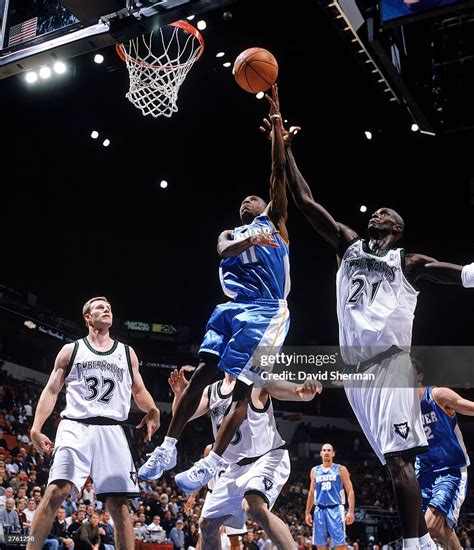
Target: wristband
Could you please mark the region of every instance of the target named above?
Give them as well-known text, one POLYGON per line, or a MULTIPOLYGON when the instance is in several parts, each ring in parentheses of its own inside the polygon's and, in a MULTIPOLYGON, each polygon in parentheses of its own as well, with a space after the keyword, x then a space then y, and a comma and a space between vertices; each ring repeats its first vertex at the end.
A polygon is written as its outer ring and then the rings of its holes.
POLYGON ((470 264, 463 267, 461 275, 461 278, 463 286, 467 288, 474 287, 474 262, 470 264))

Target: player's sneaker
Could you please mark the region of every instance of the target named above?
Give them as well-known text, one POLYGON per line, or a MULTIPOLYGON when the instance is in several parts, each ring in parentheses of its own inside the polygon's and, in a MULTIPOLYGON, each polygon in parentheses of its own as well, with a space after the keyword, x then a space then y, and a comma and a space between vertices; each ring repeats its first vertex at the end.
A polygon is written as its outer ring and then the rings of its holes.
POLYGON ((216 466, 212 466, 206 458, 202 458, 189 469, 175 476, 175 482, 182 491, 188 494, 192 493, 207 484, 215 475, 217 470, 223 463, 223 461, 216 466))
POLYGON ((177 452, 175 447, 171 448, 166 448, 162 446, 159 446, 151 453, 147 461, 139 469, 138 474, 140 478, 149 481, 155 480, 161 476, 165 470, 172 469, 176 464, 177 458, 177 452))

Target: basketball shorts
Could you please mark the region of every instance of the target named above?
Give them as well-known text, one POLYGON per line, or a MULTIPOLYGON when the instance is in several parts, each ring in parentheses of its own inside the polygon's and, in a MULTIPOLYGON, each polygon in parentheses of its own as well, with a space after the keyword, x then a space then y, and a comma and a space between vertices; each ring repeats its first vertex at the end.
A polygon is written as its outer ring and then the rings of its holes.
POLYGON ((223 523, 227 526, 237 529, 241 532, 245 529, 246 516, 243 510, 243 500, 246 494, 259 494, 271 510, 290 474, 290 463, 288 451, 283 449, 276 449, 265 454, 256 461, 246 465, 231 464, 227 470, 221 475, 212 493, 208 493, 202 510, 202 516, 207 519, 218 518, 228 516, 223 523))
POLYGON ((265 371, 270 372, 271 368, 267 361, 262 361, 263 355, 272 355, 278 353, 283 344, 289 328, 289 311, 285 300, 259 300, 251 303, 244 303, 230 302, 218 305, 214 310, 208 322, 205 335, 199 351, 213 354, 219 357, 219 368, 249 385, 253 384, 260 387, 266 384, 265 371))
POLYGON ((468 484, 467 467, 461 468, 454 468, 441 472, 420 472, 418 476, 423 502, 423 511, 426 511, 429 506, 437 510, 446 518, 446 522, 449 527, 453 529, 457 526, 460 510, 467 493, 468 484))
POLYGON ((81 490, 89 476, 92 478, 95 491, 99 500, 104 500, 108 497, 115 496, 125 496, 132 498, 139 496, 139 490, 137 482, 137 474, 123 429, 120 425, 107 426, 86 424, 70 420, 63 419, 59 425, 57 433, 48 483, 59 480, 67 480, 73 484, 72 496, 73 500, 81 490))
POLYGON ((344 383, 346 394, 349 402, 366 437, 382 463, 386 464, 386 458, 397 456, 413 456, 428 451, 428 445, 422 422, 420 404, 414 370, 408 353, 400 353, 384 359, 381 363, 370 367, 363 373, 374 375, 365 380, 349 380, 344 383))
POLYGON ((316 506, 313 519, 313 545, 321 547, 327 547, 329 537, 331 540, 331 547, 346 545, 345 520, 345 511, 343 505, 335 505, 337 506, 324 508, 316 506))

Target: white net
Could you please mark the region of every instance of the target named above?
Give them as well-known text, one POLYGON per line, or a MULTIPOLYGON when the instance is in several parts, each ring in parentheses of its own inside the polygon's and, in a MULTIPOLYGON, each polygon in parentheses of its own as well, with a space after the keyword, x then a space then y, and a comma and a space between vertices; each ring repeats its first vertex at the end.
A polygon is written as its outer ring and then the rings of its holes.
POLYGON ((124 44, 118 44, 117 49, 118 53, 126 62, 130 79, 130 86, 126 97, 145 115, 170 117, 178 110, 177 101, 180 87, 194 63, 202 54, 204 47, 204 42, 199 32, 185 21, 179 21, 151 33, 135 38, 124 44))

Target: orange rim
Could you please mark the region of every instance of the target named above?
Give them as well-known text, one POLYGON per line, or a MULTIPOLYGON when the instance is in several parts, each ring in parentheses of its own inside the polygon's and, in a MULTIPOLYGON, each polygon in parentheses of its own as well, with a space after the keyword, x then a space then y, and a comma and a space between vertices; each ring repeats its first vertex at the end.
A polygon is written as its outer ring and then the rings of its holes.
MULTIPOLYGON (((127 59, 138 65, 145 66, 158 70, 165 70, 176 69, 188 65, 191 61, 175 66, 166 66, 155 65, 139 61, 132 56, 131 56, 126 52, 125 47, 122 43, 117 43, 115 47, 118 54, 122 61, 126 62, 127 59)), ((191 34, 199 41, 200 45, 198 53, 196 57, 192 59, 192 63, 198 60, 204 52, 204 39, 201 33, 194 26, 183 20, 179 20, 168 25, 171 26, 177 27, 191 34)))

